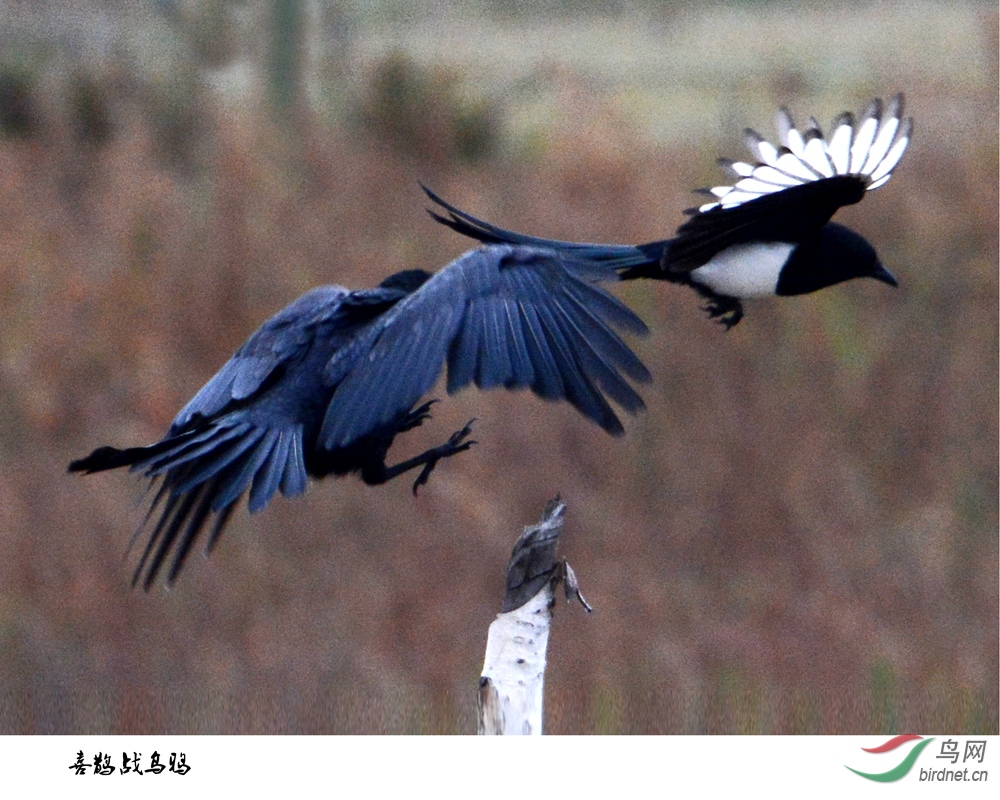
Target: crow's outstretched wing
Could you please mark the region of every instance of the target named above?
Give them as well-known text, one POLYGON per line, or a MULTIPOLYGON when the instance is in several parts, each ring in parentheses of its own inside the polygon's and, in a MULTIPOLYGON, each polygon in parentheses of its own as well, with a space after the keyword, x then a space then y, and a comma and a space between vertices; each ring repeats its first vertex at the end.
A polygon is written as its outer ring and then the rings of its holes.
MULTIPOLYGON (((649 380, 649 372, 613 329, 639 334, 648 332, 639 318, 595 283, 599 272, 593 263, 581 264, 548 248, 528 246, 488 246, 463 254, 373 323, 351 348, 335 355, 326 367, 326 381, 336 388, 329 403, 320 436, 320 444, 327 449, 345 446, 405 413, 430 389, 446 363, 449 394, 473 383, 481 388, 528 388, 545 399, 567 401, 614 436, 624 431, 606 398, 633 414, 644 405, 623 375, 638 383, 649 380)), ((615 269, 606 266, 601 274, 606 281, 616 279, 615 269)))
POLYGON ((176 433, 185 429, 197 417, 209 420, 231 405, 251 398, 274 373, 309 345, 317 325, 330 318, 340 310, 342 302, 350 293, 341 286, 325 286, 311 290, 269 319, 253 334, 179 412, 172 423, 171 432, 176 433))
POLYGON ((417 289, 383 286, 354 293, 330 286, 307 293, 263 325, 181 411, 164 440, 148 447, 121 450, 104 446, 70 465, 70 471, 93 472, 126 466, 152 479, 163 479, 146 520, 157 514, 132 580, 148 589, 169 561, 166 580, 173 582, 201 530, 211 522, 208 547, 215 543, 240 498, 247 494, 250 512, 264 508, 277 491, 293 497, 306 489, 308 452, 323 449, 344 460, 343 471, 359 468, 357 449, 368 436, 384 445, 392 440, 400 423, 447 365, 449 392, 473 382, 481 387, 529 388, 546 399, 564 399, 614 435, 623 430, 607 399, 634 413, 644 404, 628 381, 647 381, 650 375, 614 329, 640 334, 647 330, 638 317, 596 284, 617 278, 614 270, 562 257, 548 248, 494 246, 468 252, 417 289))
POLYGON ((406 293, 381 287, 350 293, 340 287, 322 287, 305 294, 262 325, 176 417, 166 438, 154 445, 121 450, 105 446, 70 464, 69 471, 90 473, 125 466, 161 483, 146 519, 160 509, 132 579, 149 589, 169 557, 171 561, 167 581, 173 582, 201 529, 213 519, 208 548, 213 546, 240 498, 247 493, 250 512, 261 511, 278 491, 289 497, 303 493, 307 484, 305 452, 313 444, 305 440, 314 409, 322 409, 329 391, 319 375, 332 350, 406 293))

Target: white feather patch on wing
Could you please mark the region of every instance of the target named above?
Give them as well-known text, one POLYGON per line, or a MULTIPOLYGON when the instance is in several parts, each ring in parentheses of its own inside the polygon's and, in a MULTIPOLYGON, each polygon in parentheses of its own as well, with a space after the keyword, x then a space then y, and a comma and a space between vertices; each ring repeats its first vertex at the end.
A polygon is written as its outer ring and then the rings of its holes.
POLYGON ((903 96, 897 93, 885 105, 878 99, 872 101, 856 122, 852 114, 844 112, 834 120, 829 139, 825 138, 815 120, 811 118, 804 134, 797 129, 787 109, 780 109, 777 116, 778 146, 773 145, 751 129, 745 130, 745 139, 749 150, 758 160, 756 164, 725 160, 719 162, 738 179, 732 186, 716 186, 709 191, 720 200, 701 205, 696 213, 703 213, 718 208, 730 208, 786 188, 839 175, 854 175, 864 178, 869 191, 885 183, 908 145, 912 124, 912 118, 902 118, 903 96))

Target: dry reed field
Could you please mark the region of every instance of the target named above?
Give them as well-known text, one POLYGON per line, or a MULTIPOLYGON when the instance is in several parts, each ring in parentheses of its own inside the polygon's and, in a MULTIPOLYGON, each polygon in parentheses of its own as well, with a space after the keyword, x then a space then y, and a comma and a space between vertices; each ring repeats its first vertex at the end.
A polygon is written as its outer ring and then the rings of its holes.
POLYGON ((546 723, 548 733, 998 733, 998 245, 997 14, 995 5, 891 2, 861 7, 847 32, 840 4, 619 5, 609 17, 598 4, 545 3, 538 14, 483 1, 447 16, 427 4, 317 3, 284 55, 267 10, 276 2, 139 4, 3 4, 0 102, 0 733, 472 733, 486 630, 503 596, 503 569, 515 537, 557 492, 569 504, 562 545, 596 614, 558 607, 548 655, 546 723), (771 135, 777 106, 822 122, 902 89, 916 126, 911 146, 888 184, 836 217, 872 241, 901 287, 857 280, 805 297, 749 302, 744 322, 729 332, 707 319, 692 291, 637 281, 611 289, 646 321, 651 336, 629 341, 654 376, 641 390, 647 407, 615 440, 568 407, 521 393, 434 390, 434 419, 398 439, 390 460, 421 452, 476 417, 473 450, 442 462, 415 499, 407 479, 371 489, 353 477, 326 480, 251 517, 242 505, 210 558, 193 557, 172 589, 130 590, 136 552, 126 549, 152 495, 127 474, 67 475, 66 464, 100 445, 133 446, 157 441, 179 409, 261 322, 311 287, 331 282, 361 289, 402 268, 439 269, 471 245, 428 217, 418 180, 478 217, 531 234, 574 240, 636 242, 667 238, 697 201, 691 189, 720 182, 716 157, 744 158, 743 126, 771 135))

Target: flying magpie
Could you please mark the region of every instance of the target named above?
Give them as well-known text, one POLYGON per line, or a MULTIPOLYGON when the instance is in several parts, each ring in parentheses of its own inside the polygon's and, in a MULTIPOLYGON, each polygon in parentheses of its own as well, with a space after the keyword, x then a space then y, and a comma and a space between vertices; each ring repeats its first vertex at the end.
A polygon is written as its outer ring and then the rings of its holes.
POLYGON ((902 118, 903 96, 898 93, 886 104, 874 99, 858 120, 849 112, 836 117, 828 140, 813 117, 802 133, 796 128, 787 109, 781 108, 776 116, 780 145, 773 145, 750 128, 745 131, 745 141, 756 161, 751 163, 721 159, 719 163, 736 179, 733 185, 700 190, 713 200, 685 212, 691 217, 677 229, 675 238, 636 246, 568 242, 525 235, 494 226, 452 206, 424 186, 425 192, 444 212, 429 211, 436 220, 465 235, 486 243, 520 244, 548 248, 616 269, 623 279, 650 278, 689 286, 706 299, 705 311, 729 329, 743 318, 742 300, 763 296, 806 294, 853 278, 870 277, 896 287, 896 279, 880 262, 873 247, 860 235, 830 220, 839 207, 859 202, 867 192, 886 184, 908 144, 912 129, 912 118, 902 118))
POLYGON ((438 462, 470 448, 471 422, 439 446, 391 467, 385 461, 395 437, 427 421, 433 400, 417 405, 446 365, 449 394, 473 383, 482 388, 529 389, 546 400, 565 400, 613 436, 624 431, 608 400, 635 414, 644 404, 630 383, 648 382, 650 373, 614 330, 640 335, 648 333, 641 319, 597 284, 618 278, 613 267, 577 259, 573 253, 521 245, 496 245, 470 250, 434 275, 413 269, 389 276, 375 288, 351 291, 339 286, 317 287, 264 323, 177 415, 164 438, 153 445, 123 449, 102 447, 69 465, 70 472, 93 473, 125 466, 161 483, 139 534, 157 508, 162 508, 132 578, 148 590, 169 558, 168 584, 174 581, 200 531, 214 518, 206 549, 211 550, 241 497, 247 494, 250 513, 261 511, 278 491, 290 498, 305 491, 308 479, 357 473, 365 483, 376 486, 420 466, 412 491, 424 483, 438 462))

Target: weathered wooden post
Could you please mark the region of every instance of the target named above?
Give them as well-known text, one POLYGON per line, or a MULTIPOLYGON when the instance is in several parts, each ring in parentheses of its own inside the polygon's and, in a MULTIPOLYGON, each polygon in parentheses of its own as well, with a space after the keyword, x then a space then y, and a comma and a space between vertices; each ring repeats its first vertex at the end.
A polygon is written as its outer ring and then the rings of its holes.
POLYGON ((556 560, 555 552, 566 506, 558 497, 546 504, 540 523, 526 527, 515 544, 507 568, 506 591, 501 612, 489 627, 484 668, 479 683, 479 735, 542 734, 544 676, 546 664, 546 651, 557 584, 563 581, 567 600, 577 599, 589 613, 592 609, 580 593, 574 573, 565 560, 556 560))

